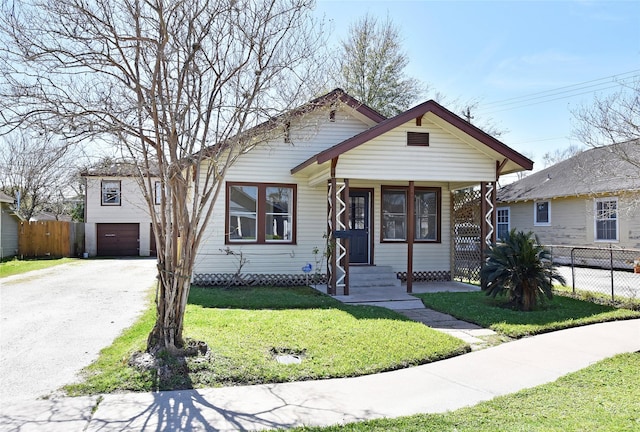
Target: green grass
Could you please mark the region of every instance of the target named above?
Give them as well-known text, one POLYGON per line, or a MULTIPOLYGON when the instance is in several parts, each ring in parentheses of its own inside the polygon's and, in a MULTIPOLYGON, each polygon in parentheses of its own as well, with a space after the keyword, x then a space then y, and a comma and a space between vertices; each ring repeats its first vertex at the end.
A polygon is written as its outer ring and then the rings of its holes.
POLYGON ((504 300, 499 297, 495 299, 491 297, 486 296, 484 292, 467 292, 461 293, 443 292, 439 293, 415 294, 428 307, 452 315, 457 318, 480 325, 510 337, 516 338, 558 330, 566 328, 595 323, 623 319, 640 318, 640 312, 606 305, 602 305, 558 295, 544 305, 531 312, 521 312, 504 307, 504 300))
POLYGON ((0 278, 28 272, 33 270, 37 270, 77 261, 77 259, 71 258, 45 259, 34 259, 20 260, 16 258, 11 259, 0 262, 0 278))
POLYGON ((640 387, 637 380, 640 375, 640 352, 616 356, 561 378, 554 382, 501 397, 466 408, 443 414, 426 414, 400 418, 369 421, 325 428, 300 428, 296 431, 437 431, 441 432, 488 431, 556 431, 560 432, 585 431, 640 431, 640 387))
POLYGON ((65 388, 72 395, 115 392, 120 390, 135 391, 161 390, 294 381, 364 375, 422 364, 467 352, 470 347, 460 340, 412 321, 393 311, 378 307, 345 305, 310 288, 256 288, 231 290, 192 288, 185 318, 185 337, 207 342, 211 355, 187 359, 188 373, 171 381, 161 381, 152 373, 139 371, 127 365, 131 354, 144 349, 147 335, 154 323, 154 312, 150 310, 108 348, 102 351, 99 359, 86 370, 86 382, 65 388), (290 353, 302 356, 302 364, 280 364, 273 357, 279 353, 290 353))

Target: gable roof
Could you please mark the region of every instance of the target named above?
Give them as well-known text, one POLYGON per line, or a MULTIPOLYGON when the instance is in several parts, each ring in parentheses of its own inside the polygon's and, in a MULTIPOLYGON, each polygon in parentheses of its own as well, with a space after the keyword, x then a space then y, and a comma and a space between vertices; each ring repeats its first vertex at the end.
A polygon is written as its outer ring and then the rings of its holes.
POLYGON ((239 138, 247 136, 251 137, 283 126, 290 118, 300 117, 317 109, 333 104, 338 101, 343 103, 374 123, 378 123, 386 120, 386 117, 348 94, 339 87, 329 92, 313 99, 305 103, 298 107, 282 113, 250 128, 234 136, 230 137, 224 142, 211 145, 202 150, 195 153, 195 155, 202 155, 206 156, 210 155, 210 151, 217 146, 225 147, 227 143, 239 138))
MULTIPOLYGON (((624 154, 637 154, 640 149, 640 140, 635 140, 587 150, 572 157, 503 187, 497 192, 497 201, 506 202, 535 200, 574 196, 614 193, 621 191, 640 191, 640 168, 624 160, 624 154)), ((638 156, 632 156, 636 161, 638 156)))
POLYGON ((421 118, 429 112, 454 127, 477 140, 506 158, 514 162, 526 170, 532 170, 533 162, 495 138, 443 107, 433 100, 429 100, 408 110, 392 118, 383 121, 361 133, 350 138, 313 156, 291 170, 292 175, 314 163, 321 164, 333 159, 344 153, 357 147, 411 120, 421 118))

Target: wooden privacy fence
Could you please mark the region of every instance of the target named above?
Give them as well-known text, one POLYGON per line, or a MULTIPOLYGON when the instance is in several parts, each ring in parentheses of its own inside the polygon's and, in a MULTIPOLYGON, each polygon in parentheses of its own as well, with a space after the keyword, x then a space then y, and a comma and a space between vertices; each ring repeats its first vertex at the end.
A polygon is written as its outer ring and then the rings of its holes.
POLYGON ((59 221, 33 221, 29 222, 21 222, 19 229, 19 257, 63 257, 78 256, 83 251, 84 235, 84 224, 74 223, 59 221))

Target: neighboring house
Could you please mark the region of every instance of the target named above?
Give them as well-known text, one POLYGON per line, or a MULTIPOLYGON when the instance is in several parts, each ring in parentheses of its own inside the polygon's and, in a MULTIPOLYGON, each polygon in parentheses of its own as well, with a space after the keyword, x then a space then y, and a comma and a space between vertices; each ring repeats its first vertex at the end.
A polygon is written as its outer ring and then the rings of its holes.
POLYGON ((13 208, 14 202, 13 198, 1 192, 0 193, 0 207, 1 211, 0 218, 0 259, 18 255, 19 239, 18 241, 19 224, 21 220, 17 214, 15 213, 13 208))
POLYGON ((72 216, 64 214, 62 215, 58 215, 51 212, 44 211, 36 214, 29 219, 29 221, 57 221, 72 222, 72 216))
POLYGON ((496 182, 500 175, 532 169, 533 162, 433 101, 428 101, 388 120, 338 89, 303 106, 287 123, 284 133, 242 155, 228 172, 195 261, 194 281, 205 283, 236 271, 240 251, 246 261, 242 269, 244 275, 273 275, 299 277, 307 264, 313 264, 312 272, 328 272, 330 290, 349 289, 349 268, 356 266, 387 266, 395 273, 408 273, 407 290, 416 275, 450 280, 453 266, 453 190, 478 186, 488 198, 482 204, 482 216, 490 222, 481 226, 482 238, 492 239, 496 182), (336 248, 325 246, 327 233, 336 238, 336 248), (328 260, 322 256, 327 250, 328 260))
POLYGON ((541 243, 548 245, 583 246, 640 248, 640 168, 623 160, 622 153, 627 152, 637 161, 638 157, 633 148, 638 149, 638 142, 632 141, 584 151, 570 158, 501 188, 498 193, 497 223, 499 237, 503 236, 512 228, 524 231, 532 231, 537 234, 541 243))
MULTIPOLYGON (((85 249, 89 256, 156 256, 155 237, 152 233, 151 222, 148 207, 134 171, 125 164, 115 164, 109 167, 89 170, 81 174, 86 183, 85 206, 85 249)), ((159 185, 157 179, 151 178, 152 184, 159 185)), ((159 193, 153 199, 158 205, 159 193)))

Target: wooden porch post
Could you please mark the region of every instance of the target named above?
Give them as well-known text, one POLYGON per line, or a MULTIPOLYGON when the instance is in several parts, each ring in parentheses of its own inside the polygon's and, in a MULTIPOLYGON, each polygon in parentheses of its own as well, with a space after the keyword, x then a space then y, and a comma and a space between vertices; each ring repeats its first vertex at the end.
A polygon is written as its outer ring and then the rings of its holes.
MULTIPOLYGON (((485 248, 492 242, 496 242, 496 192, 497 182, 481 182, 481 189, 480 205, 481 211, 481 222, 480 226, 481 230, 481 265, 484 265, 486 257, 485 248)), ((481 286, 485 289, 485 282, 481 279, 481 286)))
POLYGON ((332 295, 336 295, 337 287, 337 256, 336 239, 333 232, 337 229, 337 198, 336 196, 337 184, 335 175, 337 162, 337 157, 331 160, 331 180, 330 178, 331 186, 331 194, 330 198, 331 202, 331 206, 330 223, 332 232, 328 233, 331 247, 331 277, 328 294, 332 295))
MULTIPOLYGON (((346 253, 343 259, 343 267, 345 272, 344 283, 345 284, 343 290, 344 295, 349 295, 349 267, 350 263, 349 259, 350 247, 350 239, 347 235, 343 240, 346 253)), ((349 224, 350 220, 349 191, 349 179, 344 179, 345 186, 344 191, 344 195, 343 199, 345 204, 345 210, 343 216, 343 220, 346 231, 350 230, 349 224)))
POLYGON ((413 272, 413 253, 415 232, 415 188, 414 181, 410 181, 409 184, 407 208, 407 292, 412 294, 413 272))

